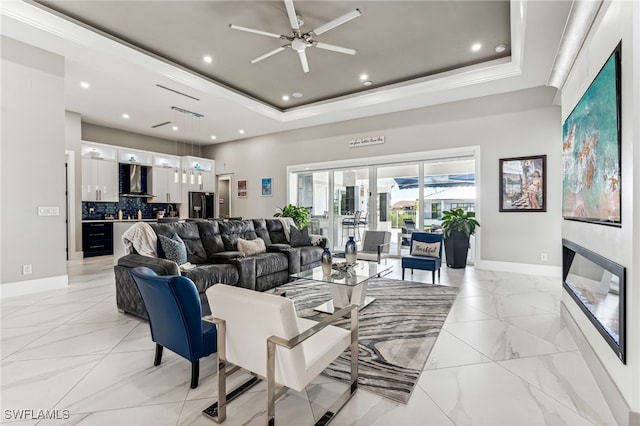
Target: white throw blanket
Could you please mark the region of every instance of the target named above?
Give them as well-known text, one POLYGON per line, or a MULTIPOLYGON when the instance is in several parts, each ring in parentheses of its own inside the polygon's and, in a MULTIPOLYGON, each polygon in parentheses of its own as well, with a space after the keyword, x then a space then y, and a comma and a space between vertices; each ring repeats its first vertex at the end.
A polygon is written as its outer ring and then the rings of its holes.
POLYGON ((293 218, 289 217, 278 217, 278 219, 282 222, 283 226, 283 230, 287 241, 289 242, 290 240, 290 227, 295 225, 293 218))
POLYGON ((156 234, 150 225, 144 222, 136 222, 123 234, 122 239, 127 254, 133 254, 134 251, 141 255, 153 257, 157 257, 157 236, 156 234))

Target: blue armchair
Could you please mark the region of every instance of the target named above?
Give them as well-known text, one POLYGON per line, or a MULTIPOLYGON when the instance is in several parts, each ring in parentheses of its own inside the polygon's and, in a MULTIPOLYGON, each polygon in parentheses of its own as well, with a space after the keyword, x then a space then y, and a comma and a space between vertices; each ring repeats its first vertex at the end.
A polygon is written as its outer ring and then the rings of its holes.
POLYGON ((150 268, 138 267, 129 271, 142 297, 148 315, 152 339, 156 344, 154 366, 158 366, 161 362, 163 349, 165 347, 190 361, 192 365, 191 388, 197 388, 199 377, 199 360, 217 351, 217 334, 215 326, 207 322, 202 321, 202 311, 200 299, 195 285, 190 279, 180 276, 159 276, 150 268))
POLYGON ((432 271, 432 283, 435 283, 435 272, 438 271, 438 282, 440 279, 440 271, 442 254, 443 236, 441 233, 420 232, 416 231, 411 234, 410 251, 410 255, 406 256, 402 256, 401 262, 402 266, 402 278, 404 281, 405 272, 405 268, 410 268, 413 275, 413 269, 428 270, 432 271))

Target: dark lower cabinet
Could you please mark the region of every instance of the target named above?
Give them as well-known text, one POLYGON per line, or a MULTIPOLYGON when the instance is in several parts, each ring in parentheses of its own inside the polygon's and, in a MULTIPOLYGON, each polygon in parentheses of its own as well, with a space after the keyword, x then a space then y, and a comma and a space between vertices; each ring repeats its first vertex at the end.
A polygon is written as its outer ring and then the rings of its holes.
POLYGON ((83 223, 83 253, 84 257, 88 257, 113 254, 113 223, 83 223))

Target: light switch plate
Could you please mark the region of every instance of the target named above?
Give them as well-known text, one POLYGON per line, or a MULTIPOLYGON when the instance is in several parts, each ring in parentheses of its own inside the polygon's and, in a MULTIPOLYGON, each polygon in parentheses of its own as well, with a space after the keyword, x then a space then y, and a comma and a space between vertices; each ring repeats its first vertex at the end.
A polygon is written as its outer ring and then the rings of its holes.
POLYGON ((60 212, 59 211, 59 207, 38 207, 38 216, 59 216, 60 212))

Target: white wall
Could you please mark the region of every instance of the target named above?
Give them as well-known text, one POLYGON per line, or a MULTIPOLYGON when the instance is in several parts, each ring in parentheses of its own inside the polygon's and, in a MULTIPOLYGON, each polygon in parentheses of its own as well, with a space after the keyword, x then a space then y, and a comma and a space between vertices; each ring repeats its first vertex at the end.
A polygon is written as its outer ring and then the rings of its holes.
POLYGON ((198 156, 198 147, 174 141, 149 136, 118 129, 101 126, 84 122, 82 124, 82 140, 107 144, 172 155, 176 155, 180 156, 187 155, 193 155, 198 156))
POLYGON ((562 236, 626 267, 627 351, 627 366, 620 361, 568 294, 563 294, 563 302, 616 386, 632 410, 639 411, 640 407, 640 305, 639 249, 640 200, 637 182, 640 177, 639 160, 638 110, 639 92, 638 58, 640 46, 638 39, 638 2, 615 1, 604 4, 562 91, 562 120, 566 119, 621 39, 622 41, 622 149, 621 180, 622 198, 621 215, 623 224, 620 228, 569 221, 562 221, 562 236))
POLYGON ((1 213, 2 245, 1 274, 2 292, 9 291, 9 283, 31 287, 26 281, 36 281, 46 287, 47 282, 66 283, 65 162, 64 58, 6 37, 1 37, 2 64, 1 89, 2 126, 1 133, 1 187, 2 208, 1 213), (39 206, 60 208, 60 215, 55 217, 40 217, 36 214, 39 206), (22 275, 22 266, 26 264, 31 264, 34 272, 30 275, 22 275))
POLYGON ((276 208, 286 204, 286 166, 291 165, 444 149, 477 145, 481 147, 481 170, 482 182, 478 192, 482 200, 481 221, 482 242, 481 255, 484 261, 524 263, 559 267, 561 262, 560 217, 560 156, 561 152, 560 109, 551 105, 555 90, 548 88, 538 88, 414 110, 287 132, 211 146, 207 149, 206 156, 215 159, 219 174, 234 173, 232 194, 235 198, 231 215, 248 218, 272 216, 276 208), (498 213, 499 190, 498 158, 534 155, 547 154, 547 213, 498 213), (349 149, 347 142, 351 139, 369 136, 385 136, 385 144, 349 149), (260 181, 261 177, 273 177, 273 197, 260 197, 260 181), (248 179, 248 198, 237 198, 234 191, 237 179, 248 179), (548 263, 540 262, 540 256, 543 252, 548 254, 548 263))
POLYGON ((75 222, 68 225, 73 229, 70 236, 74 240, 69 242, 70 259, 79 257, 82 253, 82 224, 81 220, 82 216, 82 171, 81 148, 81 118, 80 114, 74 112, 66 111, 65 116, 65 147, 67 151, 72 151, 74 154, 73 174, 75 181, 69 183, 70 190, 69 193, 72 198, 72 207, 74 211, 75 222))

